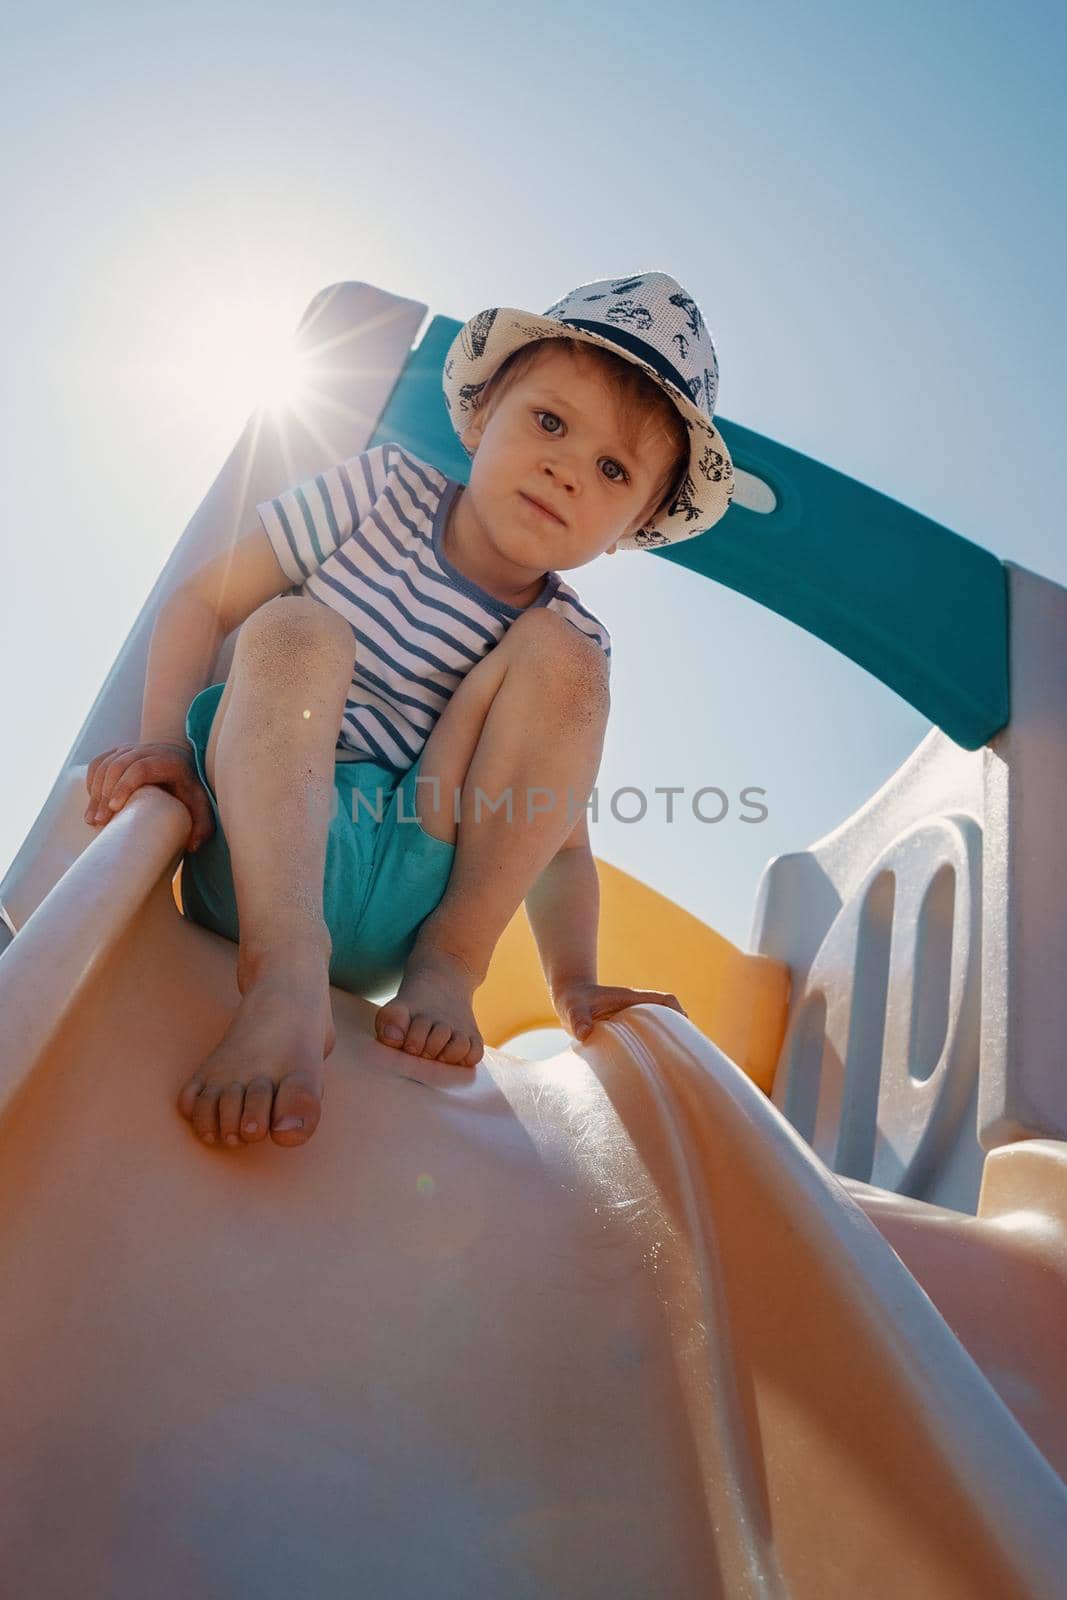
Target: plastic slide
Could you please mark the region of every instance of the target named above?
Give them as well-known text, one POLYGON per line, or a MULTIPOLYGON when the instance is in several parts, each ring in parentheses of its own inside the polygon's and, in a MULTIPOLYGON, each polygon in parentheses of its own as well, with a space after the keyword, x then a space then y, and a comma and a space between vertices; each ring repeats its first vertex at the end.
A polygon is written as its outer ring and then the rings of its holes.
MULTIPOLYGON (((256 496, 367 445, 351 426, 285 462, 251 424, 158 582, 0 891, 8 943, 0 956, 0 1257, 3 1271, 0 1592, 31 1600, 73 1596, 421 1600, 716 1600, 1052 1600, 1067 1593, 1067 1413, 1062 1330, 1067 1324, 1067 1086, 1063 1083, 1064 823, 1067 593, 958 539, 976 606, 1002 619, 1003 660, 990 645, 951 681, 918 619, 909 643, 862 625, 862 580, 825 607, 842 649, 927 708, 935 728, 883 790, 824 840, 767 864, 747 953, 603 861, 601 962, 623 983, 649 981, 698 997, 687 1018, 655 1004, 629 1008, 545 1062, 508 1052, 507 1040, 552 1018, 523 914, 508 929, 475 1004, 488 1049, 474 1072, 400 1054, 376 1042, 371 1000, 336 990, 323 1119, 306 1147, 205 1148, 175 1110, 177 1089, 220 1039, 237 1007, 234 946, 182 916, 179 866, 190 818, 171 795, 146 787, 97 835, 82 822, 87 759, 136 730, 151 619, 168 588, 231 533, 256 496)), ((361 361, 326 397, 429 453, 437 401, 422 379, 450 326, 440 317, 413 347, 425 308, 357 283, 323 292, 300 325, 305 340, 361 333, 361 361)), ((791 453, 724 424, 735 465, 789 514, 791 453)), ((799 592, 752 548, 727 576, 791 615, 799 592)), ((767 516, 739 499, 726 520, 767 516)))

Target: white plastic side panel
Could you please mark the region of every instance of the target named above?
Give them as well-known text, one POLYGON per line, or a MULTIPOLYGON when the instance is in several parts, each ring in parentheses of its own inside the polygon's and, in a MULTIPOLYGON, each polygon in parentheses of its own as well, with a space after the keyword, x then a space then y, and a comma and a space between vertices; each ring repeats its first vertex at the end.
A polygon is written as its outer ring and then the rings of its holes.
POLYGON ((766 867, 758 893, 751 948, 789 962, 794 977, 790 1018, 774 1089, 775 1103, 833 1171, 878 1187, 974 1212, 982 1164, 973 1115, 980 1056, 984 751, 967 752, 935 729, 876 795, 856 814, 806 852, 777 858, 766 867))
POLYGON ((1013 722, 987 748, 968 753, 935 729, 870 802, 809 850, 770 861, 759 886, 750 948, 788 962, 793 974, 791 1013, 775 1085, 774 1100, 827 1164, 840 1175, 967 1212, 977 1209, 984 1151, 1028 1137, 1067 1138, 1067 678, 1067 590, 1009 562, 1013 722))
POLYGON ((775 1092, 776 1102, 829 1167, 838 1173, 899 1192, 917 1194, 949 1157, 978 1069, 981 914, 981 832, 973 819, 961 814, 914 825, 882 851, 832 923, 809 971, 803 999, 791 1018, 775 1092))

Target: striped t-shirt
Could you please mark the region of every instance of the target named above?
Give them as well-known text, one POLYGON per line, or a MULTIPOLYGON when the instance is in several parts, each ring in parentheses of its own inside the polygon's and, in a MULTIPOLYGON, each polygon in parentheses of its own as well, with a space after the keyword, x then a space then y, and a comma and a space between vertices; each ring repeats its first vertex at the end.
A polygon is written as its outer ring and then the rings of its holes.
POLYGON ((298 591, 334 608, 351 623, 357 643, 354 671, 338 739, 338 759, 371 759, 401 773, 414 764, 445 705, 466 673, 499 642, 523 610, 547 605, 600 645, 610 665, 611 643, 608 631, 556 572, 549 572, 540 595, 524 609, 492 596, 451 564, 441 545, 449 511, 460 484, 393 442, 373 447, 256 507, 279 563, 298 591))

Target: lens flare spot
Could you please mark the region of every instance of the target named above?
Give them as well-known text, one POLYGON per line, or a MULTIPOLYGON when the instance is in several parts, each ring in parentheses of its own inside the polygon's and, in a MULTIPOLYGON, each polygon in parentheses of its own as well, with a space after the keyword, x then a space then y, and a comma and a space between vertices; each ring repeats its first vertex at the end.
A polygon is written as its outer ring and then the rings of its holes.
POLYGON ((434 1196, 436 1187, 433 1177, 429 1173, 424 1173, 419 1175, 416 1181, 416 1190, 419 1195, 431 1198, 434 1196))

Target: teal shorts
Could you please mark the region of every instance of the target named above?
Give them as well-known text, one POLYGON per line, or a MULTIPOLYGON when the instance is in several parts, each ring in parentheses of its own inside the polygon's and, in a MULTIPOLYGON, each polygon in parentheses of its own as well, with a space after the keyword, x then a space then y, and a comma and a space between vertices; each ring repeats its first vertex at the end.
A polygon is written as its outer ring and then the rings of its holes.
MULTIPOLYGON (((451 871, 456 846, 428 834, 417 817, 415 795, 421 756, 405 774, 372 761, 336 761, 334 768, 335 802, 328 829, 323 890, 323 913, 332 941, 330 982, 346 991, 374 997, 397 987, 421 923, 442 899, 451 871)), ((205 756, 212 723, 225 686, 220 682, 202 690, 187 709, 186 732, 193 746, 199 778, 210 798, 216 832, 182 861, 181 892, 183 910, 192 920, 233 941, 239 941, 239 925, 228 844, 221 823, 217 801, 206 775, 205 756)))

